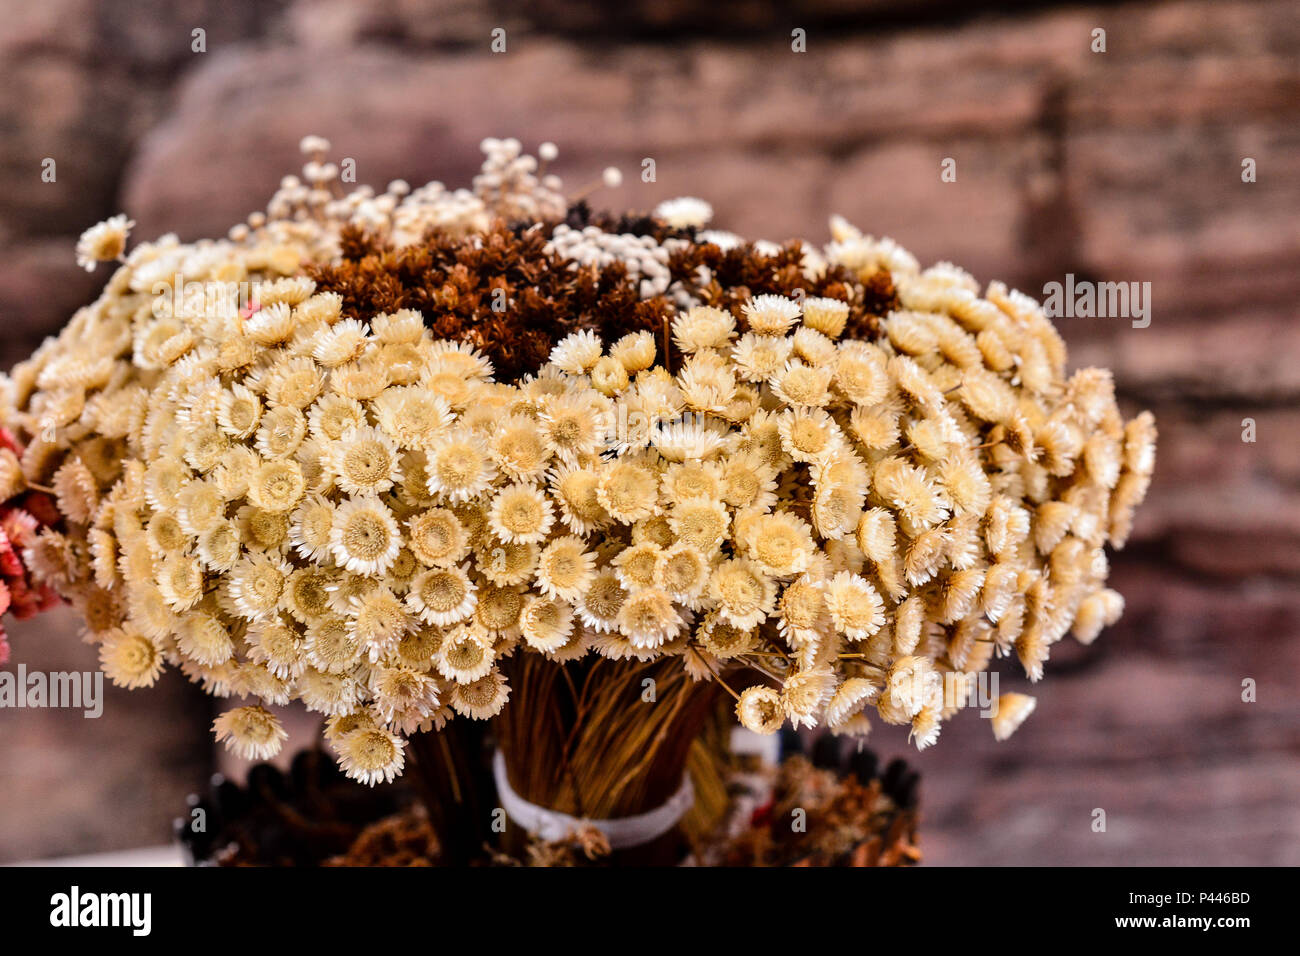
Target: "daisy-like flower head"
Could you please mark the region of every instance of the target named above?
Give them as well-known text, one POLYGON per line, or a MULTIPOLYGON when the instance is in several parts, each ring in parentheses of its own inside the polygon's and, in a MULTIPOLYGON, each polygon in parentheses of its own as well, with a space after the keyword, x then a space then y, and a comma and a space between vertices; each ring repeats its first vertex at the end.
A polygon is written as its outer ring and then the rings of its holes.
POLYGON ((235 613, 250 621, 264 620, 273 614, 279 607, 284 595, 290 569, 282 559, 265 553, 251 553, 236 563, 225 579, 226 594, 235 613))
POLYGON ((856 542, 866 557, 873 562, 882 563, 895 556, 897 532, 895 522, 891 513, 883 508, 872 508, 861 515, 856 531, 856 542))
POLYGON ((808 365, 815 367, 830 367, 833 371, 839 355, 836 345, 831 339, 822 333, 807 327, 799 327, 791 337, 793 354, 808 365))
POLYGON ((614 416, 612 404, 598 393, 564 392, 544 400, 540 420, 541 435, 547 449, 564 462, 575 463, 602 450, 613 426, 614 416))
POLYGON ((798 670, 787 677, 782 688, 781 701, 785 713, 795 728, 802 726, 815 727, 831 698, 837 682, 833 670, 827 665, 798 670))
POLYGON ((508 542, 495 537, 488 537, 478 544, 475 550, 478 569, 482 575, 494 584, 508 586, 524 584, 533 578, 538 564, 540 549, 536 543, 508 542))
POLYGON ((716 611, 708 611, 696 629, 695 639, 707 654, 719 661, 725 661, 746 655, 760 644, 756 630, 736 627, 721 618, 716 611))
POLYGON ((587 330, 569 334, 557 344, 550 353, 550 362, 564 371, 577 376, 589 371, 601 358, 603 351, 602 343, 595 333, 587 330))
POLYGON ((722 349, 728 345, 735 333, 735 319, 728 311, 709 306, 694 306, 676 317, 672 324, 674 342, 682 353, 692 354, 703 349, 722 349))
POLYGON ((234 646, 229 631, 218 617, 206 611, 191 610, 174 619, 175 636, 178 649, 183 656, 201 665, 216 666, 227 662, 233 654, 234 646))
POLYGON ((645 330, 622 336, 610 349, 610 355, 622 364, 629 373, 635 373, 654 366, 657 349, 654 336, 645 330))
POLYGON ((575 606, 578 615, 583 624, 597 633, 607 633, 616 629, 618 616, 628 593, 614 569, 606 568, 596 573, 587 589, 578 596, 575 606))
POLYGON ((516 483, 501 488, 494 496, 489 514, 489 525, 494 533, 507 543, 528 544, 544 540, 554 521, 551 503, 546 495, 533 484, 516 483))
POLYGON ((891 386, 885 354, 877 346, 850 340, 841 344, 834 365, 833 385, 835 390, 856 406, 865 407, 877 406, 889 397, 891 386))
POLYGON ((365 352, 369 344, 369 330, 363 322, 354 318, 346 318, 324 328, 317 333, 313 341, 311 354, 316 363, 327 368, 334 368, 359 359, 365 352))
POLYGON ((445 635, 444 631, 437 627, 417 627, 405 633, 399 641, 394 651, 394 658, 404 665, 422 671, 429 671, 434 665, 434 661, 445 635))
POLYGON ((288 734, 276 716, 261 706, 245 706, 226 711, 217 717, 213 724, 216 740, 225 742, 226 748, 240 758, 248 760, 267 760, 277 754, 288 734))
MULTIPOLYGON (((205 580, 203 568, 197 559, 188 555, 173 553, 164 558, 157 566, 157 585, 163 597, 174 610, 182 611, 193 607, 202 597, 205 580)), ((56 579, 54 575, 44 574, 46 578, 56 579)), ((35 564, 39 566, 39 562, 28 562, 35 564)))
POLYGON ((359 729, 376 727, 377 723, 374 715, 368 710, 357 710, 350 713, 333 716, 324 721, 323 736, 333 749, 337 749, 337 743, 348 734, 359 729))
POLYGON ((188 550, 190 543, 190 536, 175 513, 164 511, 158 511, 151 516, 145 530, 146 539, 153 554, 161 558, 171 554, 188 550))
POLYGON ((271 674, 283 680, 293 680, 301 673, 305 663, 301 630, 278 618, 252 625, 245 636, 249 647, 249 660, 264 666, 271 674))
POLYGON ((490 487, 497 473, 497 469, 484 438, 471 430, 464 428, 452 428, 435 442, 427 451, 426 472, 429 492, 453 503, 465 502, 480 495, 490 487))
POLYGON ((262 416, 256 435, 256 450, 263 458, 270 459, 284 458, 293 454, 301 444, 307 434, 307 420, 298 408, 288 405, 274 407, 262 416))
POLYGON ((850 484, 821 482, 818 486, 813 501, 812 514, 813 524, 821 537, 828 540, 839 540, 854 530, 860 517, 865 496, 850 484))
POLYGON ((664 589, 677 601, 695 609, 701 604, 700 599, 707 587, 711 569, 708 559, 703 551, 684 541, 673 545, 663 552, 659 562, 659 572, 664 589))
POLYGON ((778 606, 778 626, 781 633, 793 642, 802 642, 813 636, 826 617, 826 603, 823 589, 819 583, 807 575, 802 575, 784 588, 778 606))
POLYGON ((525 480, 539 477, 544 473, 549 462, 550 454, 542 434, 535 421, 523 415, 511 415, 503 421, 489 439, 489 449, 493 460, 503 473, 516 480, 525 480))
POLYGON ((574 536, 562 536, 551 541, 540 553, 536 574, 538 586, 546 596, 572 602, 587 588, 595 574, 595 556, 586 550, 584 539, 574 536))
POLYGON ((561 521, 575 534, 587 534, 609 522, 609 516, 600 502, 597 493, 601 478, 597 468, 560 466, 548 472, 548 485, 551 495, 559 510, 561 521))
POLYGON ((183 447, 182 453, 184 460, 194 471, 205 474, 213 470, 223 459, 230 447, 230 440, 214 426, 196 428, 187 434, 179 436, 183 447))
POLYGON ((652 648, 659 647, 676 637, 684 623, 669 594, 660 588, 646 588, 628 595, 620 609, 617 620, 618 629, 636 648, 652 648))
POLYGON ((785 715, 781 694, 773 688, 757 685, 745 689, 740 695, 735 707, 737 717, 742 726, 753 732, 766 735, 776 733, 784 723, 785 715))
POLYGON ((356 680, 349 674, 330 674, 308 666, 299 677, 295 686, 299 698, 308 709, 329 716, 335 716, 349 713, 356 708, 358 691, 356 680))
POLYGON ((651 443, 664 459, 674 462, 705 460, 714 457, 727 443, 727 432, 722 423, 698 418, 688 419, 658 426, 652 433, 651 443))
POLYGON ((313 404, 308 414, 308 424, 311 435, 318 440, 329 442, 338 440, 348 431, 367 424, 365 409, 359 401, 336 393, 324 395, 313 404))
POLYGON ((721 562, 714 570, 709 582, 709 595, 716 603, 719 616, 725 621, 739 628, 752 628, 761 623, 773 610, 776 593, 776 585, 756 563, 744 558, 737 558, 721 562))
POLYGON ((723 490, 721 475, 722 469, 719 463, 695 459, 670 465, 665 471, 662 480, 662 495, 670 503, 697 497, 720 498, 723 490))
POLYGON ((289 528, 289 542, 298 556, 307 561, 318 562, 331 558, 331 534, 334 522, 334 505, 324 496, 317 494, 306 499, 293 511, 289 528))
POLYGON ((420 312, 412 309, 402 309, 390 314, 381 313, 373 317, 370 322, 372 336, 375 340, 384 344, 418 344, 425 338, 424 319, 420 312))
POLYGON ((452 689, 451 705, 457 713, 476 719, 484 720, 495 716, 506 704, 510 695, 509 684, 496 668, 481 678, 468 684, 458 684, 452 689))
POLYGON ((115 628, 105 633, 100 645, 99 657, 105 673, 115 685, 131 689, 153 685, 163 670, 164 660, 158 644, 152 639, 133 629, 115 628))
POLYGON ((924 470, 895 457, 879 462, 873 474, 876 495, 895 509, 906 526, 919 530, 929 529, 949 516, 949 502, 945 494, 934 483, 924 470))
POLYGON ((242 326, 244 334, 259 346, 269 347, 279 345, 286 342, 291 338, 298 323, 287 303, 275 303, 259 309, 243 322, 242 326))
POLYGON ((375 586, 363 593, 350 598, 347 618, 350 632, 360 640, 367 649, 370 661, 374 663, 393 650, 400 639, 414 624, 405 605, 389 587, 375 586))
POLYGON ((289 513, 281 511, 267 511, 251 506, 244 506, 236 513, 235 520, 241 542, 248 551, 281 552, 288 543, 290 530, 291 518, 289 513))
POLYGON ((422 721, 437 710, 440 704, 438 680, 432 676, 408 667, 378 667, 371 673, 370 688, 374 698, 374 709, 386 724, 400 724, 410 732, 416 730, 422 721))
POLYGON ((535 595, 525 600, 520 617, 520 629, 524 639, 531 648, 542 652, 549 652, 557 650, 568 642, 573 628, 573 610, 567 602, 535 595))
POLYGON ((283 606, 295 620, 305 624, 318 619, 328 613, 330 608, 330 589, 336 577, 333 572, 316 566, 309 566, 294 570, 290 573, 283 597, 283 606))
POLYGON ((190 481, 192 476, 183 463, 170 458, 159 458, 149 464, 143 479, 143 491, 149 506, 155 510, 167 510, 175 507, 180 490, 190 481))
POLYGON ((781 412, 777 426, 782 448, 796 461, 810 462, 835 451, 844 443, 844 437, 837 424, 824 409, 800 407, 781 412))
POLYGON ((302 498, 306 490, 306 482, 301 468, 296 461, 281 459, 260 464, 249 480, 248 499, 253 505, 268 511, 291 511, 302 498))
POLYGON ((339 755, 340 765, 348 777, 369 786, 382 782, 390 782, 404 769, 406 740, 376 725, 356 729, 338 738, 334 744, 339 755))
POLYGON ((833 299, 821 297, 807 297, 802 300, 803 316, 802 320, 805 327, 815 330, 834 340, 844 332, 850 310, 848 303, 833 299))
MULTIPOLYGON (((731 508, 764 510, 774 505, 776 498, 776 473, 767 464, 761 451, 754 449, 730 456, 723 460, 721 473, 722 481, 721 500, 731 508)), ((776 451, 780 452, 780 444, 778 439, 776 451)))
POLYGON ((334 393, 360 401, 372 400, 383 392, 392 382, 389 365, 381 363, 376 356, 367 356, 357 361, 351 362, 333 369, 329 381, 329 387, 334 393))
POLYGON ((677 379, 677 383, 684 406, 698 413, 722 414, 734 398, 737 385, 735 374, 722 357, 713 351, 700 351, 689 357, 677 379))
POLYGON ((453 415, 450 405, 445 398, 422 386, 409 385, 389 387, 371 402, 380 429, 397 444, 409 449, 429 449, 435 447, 451 424, 453 415))
POLYGON ((217 421, 222 430, 233 439, 246 439, 256 431, 263 410, 260 398, 250 389, 242 383, 234 383, 229 390, 223 392, 217 421))
POLYGON ((454 629, 444 637, 434 658, 435 667, 445 679, 461 684, 467 684, 479 680, 492 670, 495 657, 491 642, 481 633, 472 627, 461 626, 454 629))
POLYGON ((658 513, 658 474, 650 466, 635 458, 621 458, 605 464, 601 469, 601 477, 596 492, 597 501, 613 519, 622 523, 630 524, 658 513))
POLYGON ((307 661, 322 672, 333 674, 351 673, 363 659, 366 649, 361 638, 342 616, 331 614, 313 621, 306 629, 303 650, 307 661))
POLYGON ((886 368, 893 386, 909 405, 925 409, 934 409, 941 408, 944 400, 942 391, 935 384, 922 366, 909 356, 897 355, 888 360, 886 368))
POLYGON ((345 569, 359 575, 382 575, 388 571, 400 550, 402 539, 392 513, 380 499, 374 496, 364 496, 345 500, 336 508, 330 536, 330 548, 336 562, 345 569))
POLYGON ((863 578, 841 570, 828 584, 825 594, 827 607, 835 628, 851 640, 863 640, 875 634, 885 623, 884 605, 883 600, 873 587, 863 578))
POLYGON ((758 517, 749 535, 749 555, 765 573, 775 577, 785 577, 803 572, 811 562, 815 547, 810 530, 805 522, 788 512, 780 512, 758 517))
POLYGON ((741 307, 751 330, 761 335, 772 336, 784 335, 800 318, 801 309, 798 303, 784 296, 767 294, 754 297, 741 307))
POLYGON ((82 233, 76 244, 76 264, 88 271, 93 271, 97 262, 118 260, 123 257, 130 231, 136 225, 124 215, 118 214, 91 227, 82 233))
POLYGON ((427 623, 441 627, 447 627, 460 622, 471 616, 477 604, 477 589, 462 566, 446 568, 435 568, 419 572, 412 580, 405 599, 407 606, 427 623))
POLYGON ((489 584, 480 587, 474 620, 480 627, 496 635, 507 634, 517 628, 522 610, 524 598, 517 587, 510 585, 499 585, 489 584))
POLYGON ((670 528, 677 539, 695 547, 708 556, 716 553, 725 537, 730 523, 730 517, 726 508, 720 500, 709 498, 694 498, 676 503, 669 515, 670 528))
POLYGON ((429 347, 430 355, 428 367, 430 373, 450 372, 472 381, 488 379, 493 373, 493 364, 479 350, 469 343, 444 339, 432 342, 429 347))
POLYGON ((285 406, 300 410, 311 404, 322 392, 325 382, 324 373, 309 359, 301 357, 279 362, 267 371, 262 384, 268 401, 273 405, 285 406))
POLYGON ((401 476, 400 459, 396 443, 385 433, 374 427, 362 426, 351 430, 329 446, 328 465, 336 486, 348 495, 382 494, 390 489, 401 476))
MULTIPOLYGON (((864 677, 852 677, 845 680, 836 690, 826 708, 826 721, 831 728, 843 728, 860 715, 867 705, 873 701, 879 693, 880 689, 879 685, 864 677)), ((858 727, 855 732, 861 734, 864 730, 858 727)))
POLYGON ((621 585, 630 592, 656 585, 659 576, 663 547, 658 542, 651 540, 642 540, 620 550, 613 559, 612 566, 621 585))
POLYGON ((811 366, 799 361, 789 361, 770 378, 773 394, 788 405, 794 407, 823 407, 830 403, 831 397, 829 387, 833 373, 832 368, 825 366, 811 366))

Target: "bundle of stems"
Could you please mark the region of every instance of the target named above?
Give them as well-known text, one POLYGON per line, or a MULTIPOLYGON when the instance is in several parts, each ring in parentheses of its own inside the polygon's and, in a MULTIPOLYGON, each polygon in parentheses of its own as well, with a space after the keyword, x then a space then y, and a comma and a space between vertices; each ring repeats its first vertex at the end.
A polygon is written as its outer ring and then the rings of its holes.
POLYGON ((666 802, 681 785, 691 747, 716 712, 717 683, 691 679, 679 658, 613 661, 593 655, 561 666, 536 654, 517 654, 510 660, 511 701, 495 722, 511 788, 528 801, 563 813, 598 819, 627 816, 643 812, 666 802))

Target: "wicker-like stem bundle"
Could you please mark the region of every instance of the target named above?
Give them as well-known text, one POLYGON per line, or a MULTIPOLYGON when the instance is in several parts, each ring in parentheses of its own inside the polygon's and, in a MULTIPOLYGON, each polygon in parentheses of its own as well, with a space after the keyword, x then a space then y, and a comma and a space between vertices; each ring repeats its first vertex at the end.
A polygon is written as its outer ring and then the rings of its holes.
MULTIPOLYGON (((640 814, 665 802, 680 787, 692 745, 716 713, 717 684, 692 680, 677 657, 648 662, 612 661, 594 656, 562 666, 530 653, 512 657, 508 669, 513 698, 495 722, 511 788, 529 802, 575 816, 599 819, 640 814)), ((682 850, 681 833, 675 829, 650 845, 616 852, 620 862, 673 863, 682 850)), ((507 833, 506 845, 518 847, 523 834, 507 833)))

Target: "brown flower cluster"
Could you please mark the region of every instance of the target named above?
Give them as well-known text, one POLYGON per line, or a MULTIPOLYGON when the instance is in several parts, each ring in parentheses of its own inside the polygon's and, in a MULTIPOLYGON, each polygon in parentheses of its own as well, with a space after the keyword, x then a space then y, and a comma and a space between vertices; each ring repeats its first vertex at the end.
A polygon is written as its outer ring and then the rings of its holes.
MULTIPOLYGON (((370 783, 402 772, 406 734, 497 714, 511 696, 500 662, 517 651, 564 662, 592 653, 616 660, 676 659, 690 676, 727 687, 743 725, 768 734, 787 722, 864 735, 871 712, 929 746, 996 655, 1015 655, 1032 681, 1067 632, 1088 643, 1123 607, 1107 584, 1106 544, 1122 545, 1155 466, 1152 417, 1122 420, 1106 370, 1066 371, 1065 345, 1035 301, 945 263, 923 270, 907 251, 834 220, 828 246, 750 244, 702 229, 705 204, 691 199, 663 211, 675 225, 636 235, 568 225, 553 181, 511 141, 491 141, 474 192, 400 183, 339 198, 315 140, 302 182, 290 176, 267 210, 215 244, 145 243, 129 254, 100 297, 6 380, 6 418, 31 441, 20 463, 26 481, 52 487, 65 523, 31 543, 30 566, 81 610, 109 677, 127 687, 148 685, 172 665, 216 695, 257 701, 222 714, 214 729, 241 756, 267 757, 286 734, 266 705, 297 700, 327 717, 326 735, 349 775, 370 783), (189 306, 186 289, 248 285, 253 295, 189 306), (758 683, 733 691, 738 674, 758 683)), ((1005 737, 1032 711, 1032 697, 1005 694, 993 730, 1005 737)))

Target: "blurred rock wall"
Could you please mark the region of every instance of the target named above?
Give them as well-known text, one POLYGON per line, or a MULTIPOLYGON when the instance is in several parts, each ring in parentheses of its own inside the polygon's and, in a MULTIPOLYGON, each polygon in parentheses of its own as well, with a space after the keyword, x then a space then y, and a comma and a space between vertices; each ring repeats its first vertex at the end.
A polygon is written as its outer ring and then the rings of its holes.
MULTIPOLYGON (((1013 741, 994 749, 983 720, 957 721, 937 750, 925 754, 927 829, 937 862, 990 862, 1297 862, 1298 810, 1300 723, 1291 683, 1300 675, 1300 498, 1300 323, 1300 3, 1210 2, 1067 6, 1013 2, 978 17, 958 3, 809 0, 782 8, 752 0, 519 4, 462 0, 193 0, 0 2, 0 344, 6 364, 23 356, 104 281, 74 268, 72 247, 79 230, 120 209, 138 220, 137 235, 217 236, 267 199, 307 131, 323 134, 376 186, 396 177, 467 184, 484 135, 555 141, 562 152, 556 168, 575 189, 611 163, 625 171, 625 186, 596 194, 602 204, 647 208, 669 195, 700 195, 715 204, 718 225, 755 238, 824 237, 827 214, 838 211, 870 233, 892 235, 926 262, 947 259, 1040 296, 1044 282, 1065 278, 1151 282, 1151 325, 1137 330, 1124 319, 1061 319, 1074 363, 1114 367, 1125 403, 1156 410, 1162 432, 1156 484, 1114 578, 1130 602, 1126 620, 1089 650, 1061 648, 1037 713, 1013 741), (1111 805, 1120 836, 1091 834, 1088 812, 1111 805), (1258 702, 1241 703, 1241 680, 1259 681, 1258 702), (42 158, 57 160, 58 183, 41 183, 42 158), (490 52, 491 30, 506 29, 506 53, 490 52), (642 159, 655 159, 657 182, 640 182, 642 159), (1243 418, 1255 419, 1258 442, 1242 443, 1243 418), (793 29, 806 30, 807 53, 791 52, 793 29), (1243 159, 1256 160, 1258 182, 1242 182, 1243 159), (943 159, 956 160, 956 182, 940 181, 943 159), (205 29, 206 53, 191 52, 193 29, 205 29), (1094 29, 1106 30, 1106 53, 1092 52, 1094 29)), ((0 821, 0 856, 26 818, 8 806, 0 821)), ((103 757, 105 779, 131 772, 125 758, 103 757)), ((122 842, 87 824, 83 844, 122 842)))

